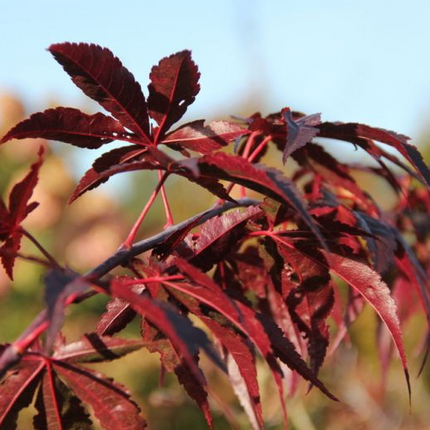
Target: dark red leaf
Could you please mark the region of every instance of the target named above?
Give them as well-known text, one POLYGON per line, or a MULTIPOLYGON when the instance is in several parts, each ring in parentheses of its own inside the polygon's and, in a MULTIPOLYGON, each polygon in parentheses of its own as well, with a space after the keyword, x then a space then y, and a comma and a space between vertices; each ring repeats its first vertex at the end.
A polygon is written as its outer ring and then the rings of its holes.
POLYGON ((43 112, 33 114, 31 117, 21 122, 9 131, 2 139, 0 144, 12 139, 41 138, 65 142, 83 148, 95 149, 116 139, 121 139, 122 135, 126 135, 126 131, 120 123, 114 119, 101 113, 97 113, 93 115, 88 115, 77 109, 60 107, 53 109, 49 109, 43 112))
POLYGON ((45 372, 42 383, 39 390, 35 404, 38 414, 33 418, 34 428, 38 430, 92 430, 93 426, 88 414, 82 406, 80 401, 56 375, 54 372, 45 372))
POLYGON ((199 224, 201 219, 203 215, 195 217, 192 221, 187 223, 181 228, 171 233, 161 244, 156 246, 153 250, 153 254, 157 256, 157 259, 164 260, 179 248, 184 245, 184 239, 187 235, 195 226, 199 224))
POLYGON ((156 133, 156 142, 159 143, 163 138, 168 129, 183 116, 186 111, 188 106, 193 102, 200 89, 198 82, 200 75, 197 67, 191 58, 191 51, 184 50, 161 60, 158 65, 153 67, 151 71, 150 78, 151 82, 148 87, 149 91, 148 104, 149 115, 156 121, 159 127, 156 133))
POLYGON ((319 134, 319 129, 315 127, 321 123, 320 114, 315 114, 302 117, 296 120, 293 119, 291 111, 287 108, 282 111, 287 127, 287 140, 283 151, 283 155, 282 159, 284 164, 286 163, 287 159, 291 154, 311 141, 315 137, 319 134))
POLYGON ((148 149, 134 145, 117 148, 103 154, 98 158, 94 161, 92 167, 96 172, 100 173, 116 165, 120 165, 145 158, 145 154, 148 158, 148 149))
POLYGON ((12 373, 4 380, 0 386, 0 428, 6 430, 12 430, 16 429, 18 415, 20 411, 31 403, 33 396, 39 382, 44 365, 36 362, 29 365, 23 366, 18 370, 12 373))
POLYGON ((212 332, 230 355, 226 356, 225 360, 231 383, 241 403, 248 415, 253 425, 258 428, 263 426, 263 421, 261 403, 256 370, 255 356, 248 341, 227 324, 224 325, 220 323, 221 315, 214 316, 212 313, 205 314, 199 305, 198 300, 174 290, 170 289, 171 294, 194 314, 199 317, 212 332), (234 363, 230 360, 234 359, 234 363))
POLYGON ((205 126, 203 120, 198 120, 184 125, 169 134, 164 138, 162 143, 168 145, 177 145, 204 154, 209 154, 221 148, 239 137, 249 133, 249 131, 236 124, 224 121, 213 121, 205 126))
MULTIPOLYGON (((199 380, 195 378, 194 373, 190 369, 186 362, 183 362, 176 367, 175 367, 174 371, 177 376, 179 382, 183 385, 186 390, 188 394, 197 404, 202 411, 209 426, 211 429, 213 426, 212 421, 212 417, 208 401, 208 395, 204 385, 199 380)), ((203 373, 200 377, 204 378, 203 373)))
POLYGON ((184 358, 197 379, 201 379, 200 371, 194 360, 194 355, 196 355, 201 347, 217 365, 223 366, 213 349, 205 333, 192 325, 191 321, 177 313, 175 309, 166 303, 153 300, 148 297, 137 294, 119 280, 114 280, 111 285, 111 292, 113 296, 129 302, 132 308, 143 316, 155 326, 170 340, 178 355, 184 358))
MULTIPOLYGON (((403 366, 409 393, 410 395, 410 382, 406 356, 402 336, 400 324, 397 313, 397 308, 394 299, 390 296, 390 291, 386 283, 382 281, 380 275, 371 268, 364 262, 333 253, 328 253, 324 252, 329 263, 330 270, 346 282, 366 299, 378 314, 387 327, 392 337, 400 356, 403 366)), ((317 260, 319 264, 324 263, 320 260, 317 260)), ((310 254, 309 258, 314 258, 310 254)))
POLYGON ((94 414, 102 426, 106 430, 141 430, 147 428, 146 422, 140 415, 140 409, 131 399, 125 388, 100 374, 89 369, 85 369, 68 363, 60 362, 54 362, 54 369, 64 380, 78 398, 92 407, 94 414))
POLYGON ((140 86, 135 80, 132 74, 124 67, 119 59, 113 55, 111 51, 94 44, 77 43, 62 43, 49 46, 49 50, 57 61, 62 65, 64 69, 71 77, 73 82, 89 97, 93 99, 120 121, 122 125, 139 135, 143 142, 150 143, 149 123, 146 102, 140 86))
POLYGON ((22 236, 22 232, 16 231, 13 235, 8 237, 0 248, 0 258, 2 265, 10 279, 13 280, 13 270, 17 254, 20 248, 22 236))
MULTIPOLYGON (((141 330, 142 328, 142 336, 145 347, 152 353, 159 353, 162 367, 169 372, 173 372, 177 375, 178 380, 184 387, 188 394, 197 404, 202 411, 210 427, 212 427, 212 418, 208 401, 208 397, 206 389, 206 380, 199 368, 200 377, 198 380, 195 376, 194 371, 191 370, 186 361, 180 359, 168 338, 165 337, 155 326, 142 318, 141 330)), ((196 355, 196 360, 199 358, 196 355)))
POLYGON ((187 294, 205 304, 211 307, 236 325, 236 327, 249 337, 260 350, 262 354, 268 362, 276 379, 282 373, 278 367, 274 359, 270 335, 267 331, 266 325, 268 325, 272 334, 277 329, 281 333, 274 337, 277 342, 277 349, 283 352, 281 359, 290 367, 298 372, 302 377, 315 385, 329 397, 334 398, 329 392, 321 381, 316 377, 296 351, 293 344, 284 337, 280 329, 270 320, 262 320, 262 315, 257 313, 248 306, 238 301, 229 298, 213 280, 198 269, 183 260, 176 259, 174 263, 182 273, 186 274, 194 283, 189 285, 185 282, 162 282, 166 287, 170 287, 187 294), (270 326, 272 323, 274 327, 270 326))
MULTIPOLYGON (((308 350, 311 361, 311 367, 316 376, 324 360, 329 343, 329 329, 327 321, 334 304, 334 293, 330 281, 328 269, 313 261, 294 249, 284 247, 280 245, 278 249, 283 258, 285 263, 289 265, 299 279, 297 283, 283 281, 283 295, 288 307, 292 319, 308 341, 308 350)), ((315 258, 323 258, 315 248, 312 252, 315 258)))
POLYGON ((80 340, 73 342, 56 349, 53 358, 62 361, 72 363, 93 363, 110 361, 121 357, 138 350, 144 346, 141 339, 128 339, 114 338, 106 336, 100 336, 96 333, 84 334, 80 340))
MULTIPOLYGON (((184 177, 206 189, 213 194, 222 199, 232 201, 222 184, 215 178, 211 178, 200 176, 195 176, 186 163, 180 162, 176 162, 172 159, 154 148, 149 151, 143 152, 138 151, 131 153, 130 158, 125 157, 124 161, 120 160, 122 164, 113 165, 101 171, 97 171, 94 167, 86 172, 80 181, 69 200, 69 204, 86 192, 97 187, 108 180, 110 177, 120 173, 143 170, 164 170, 168 169, 173 174, 177 174, 184 177), (138 156, 138 160, 133 160, 134 156, 138 156), (159 159, 160 155, 163 159, 159 159)), ((103 168, 97 164, 97 169, 103 168)))
POLYGON ((320 146, 316 144, 310 143, 300 151, 295 152, 293 157, 301 166, 309 168, 317 174, 322 176, 329 187, 341 187, 351 192, 351 197, 358 200, 365 208, 374 211, 375 205, 371 199, 358 185, 350 173, 348 167, 345 163, 340 163, 320 146))
POLYGON ((386 284, 381 280, 380 276, 364 263, 352 260, 336 254, 330 254, 330 270, 337 275, 355 289, 369 302, 379 315, 386 325, 390 332, 401 358, 409 386, 407 361, 404 348, 399 320, 398 319, 396 306, 394 301, 390 294, 390 291, 386 284))
POLYGON ((363 237, 367 243, 372 259, 374 269, 381 274, 384 274, 392 264, 397 246, 395 236, 392 232, 395 230, 380 220, 374 218, 362 212, 354 211, 354 215, 356 216, 358 222, 358 226, 371 235, 363 237))
POLYGON ((192 246, 193 255, 190 262, 204 271, 208 271, 218 262, 223 260, 229 252, 233 251, 235 247, 239 245, 241 237, 246 233, 245 228, 245 224, 250 220, 261 214, 261 209, 255 207, 251 207, 244 210, 235 210, 217 217, 212 218, 202 225, 197 239, 192 246))
POLYGON ((14 185, 9 196, 9 206, 7 214, 4 203, 1 205, 2 218, 0 218, 0 231, 1 237, 5 242, 0 249, 0 256, 1 262, 10 278, 13 279, 13 268, 17 253, 20 248, 20 244, 22 236, 22 231, 20 227, 21 222, 25 219, 30 212, 36 207, 35 202, 29 203, 38 180, 38 174, 43 161, 43 147, 40 147, 38 154, 39 158, 30 168, 29 172, 22 181, 14 185))
POLYGON ((44 151, 43 147, 40 147, 38 155, 38 160, 30 167, 30 171, 22 181, 14 185, 9 197, 9 213, 16 227, 28 214, 29 201, 38 182, 38 174, 43 161, 43 155, 44 151))
POLYGON ((120 331, 124 328, 134 319, 136 312, 130 307, 129 303, 123 300, 119 299, 113 299, 108 302, 107 306, 107 310, 100 318, 97 324, 96 329, 96 333, 102 336, 111 336, 116 333, 120 331))
POLYGON ((95 168, 89 169, 82 178, 69 199, 69 204, 88 191, 96 188, 100 185, 108 180, 112 176, 119 173, 134 171, 151 169, 152 170, 159 168, 156 162, 144 159, 144 160, 115 165, 100 172, 96 171, 95 168))
POLYGON ((70 297, 84 292, 90 285, 86 280, 70 270, 52 270, 45 275, 45 299, 47 306, 47 311, 48 327, 46 332, 45 345, 45 351, 50 351, 56 337, 64 321, 64 313, 67 306, 67 301, 70 297))
POLYGON ((320 132, 320 136, 349 141, 360 145, 373 155, 378 155, 373 147, 369 146, 365 147, 362 141, 356 139, 361 138, 375 140, 393 147, 403 155, 417 170, 428 185, 430 186, 430 171, 424 162, 422 157, 418 150, 412 145, 406 142, 410 139, 408 137, 388 130, 370 127, 366 125, 357 123, 332 123, 326 122, 319 126, 320 132))
POLYGON ((199 161, 199 168, 202 175, 230 181, 247 187, 292 207, 308 226, 318 239, 325 247, 324 240, 319 229, 308 212, 298 190, 292 181, 285 176, 281 171, 259 165, 257 166, 250 163, 245 159, 239 156, 231 156, 221 152, 215 154, 202 157, 199 161))

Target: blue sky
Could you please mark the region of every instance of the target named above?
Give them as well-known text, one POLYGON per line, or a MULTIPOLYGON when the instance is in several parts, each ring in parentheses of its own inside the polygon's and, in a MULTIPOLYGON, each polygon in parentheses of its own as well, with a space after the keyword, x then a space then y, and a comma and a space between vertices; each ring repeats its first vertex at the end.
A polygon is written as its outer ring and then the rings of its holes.
POLYGON ((430 118, 430 1, 426 0, 347 0, 287 0, 145 1, 42 1, 10 1, 2 3, 2 20, 0 28, 0 89, 17 93, 27 102, 30 111, 44 109, 48 98, 54 98, 66 105, 83 105, 84 98, 45 49, 52 43, 70 41, 94 42, 110 48, 145 87, 150 67, 162 57, 185 48, 191 49, 202 74, 200 94, 187 115, 189 119, 202 118, 214 112, 234 114, 244 102, 248 102, 250 111, 259 106, 267 113, 287 106, 310 113, 321 112, 326 120, 357 121, 402 132, 418 140, 430 118))

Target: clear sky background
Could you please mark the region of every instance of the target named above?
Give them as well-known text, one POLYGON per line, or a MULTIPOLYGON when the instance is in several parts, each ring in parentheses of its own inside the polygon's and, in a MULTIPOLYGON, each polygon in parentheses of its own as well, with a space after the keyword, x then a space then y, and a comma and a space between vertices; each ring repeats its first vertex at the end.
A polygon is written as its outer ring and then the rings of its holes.
POLYGON ((188 119, 203 118, 215 113, 235 113, 245 102, 250 114, 257 106, 267 113, 288 106, 307 113, 322 112, 324 119, 362 122, 408 134, 417 142, 430 120, 430 0, 294 0, 250 0, 182 1, 178 0, 66 1, 17 1, 2 1, 0 32, 0 90, 17 93, 26 103, 30 111, 45 109, 48 98, 53 98, 68 106, 82 105, 84 98, 65 73, 45 49, 52 43, 67 41, 96 43, 110 48, 146 89, 149 70, 161 58, 184 48, 191 49, 202 74, 200 94, 187 115, 188 119))

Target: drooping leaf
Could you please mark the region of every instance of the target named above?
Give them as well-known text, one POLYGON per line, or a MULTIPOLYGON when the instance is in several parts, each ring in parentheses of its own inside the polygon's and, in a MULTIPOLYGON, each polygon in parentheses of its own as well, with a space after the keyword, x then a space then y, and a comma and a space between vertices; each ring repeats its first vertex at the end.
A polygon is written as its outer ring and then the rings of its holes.
POLYGON ((144 345, 140 339, 128 339, 114 338, 107 336, 100 336, 95 333, 90 333, 82 336, 80 340, 67 344, 55 350, 54 358, 65 362, 74 363, 93 363, 111 361, 138 350, 144 345))
POLYGON ((151 82, 148 87, 149 91, 148 104, 149 115, 157 122, 158 126, 156 133, 156 143, 160 142, 169 128, 183 116, 186 111, 188 106, 193 102, 200 89, 199 80, 200 74, 197 67, 191 58, 191 51, 184 50, 161 60, 158 65, 153 67, 151 71, 150 78, 151 82))
MULTIPOLYGON (((176 251, 178 247, 184 247, 184 239, 187 235, 200 221, 203 215, 194 218, 191 222, 187 223, 181 228, 175 231, 166 238, 161 244, 156 246, 153 250, 153 255, 156 255, 158 259, 163 260, 176 251)), ((182 253, 182 250, 179 252, 182 253)))
MULTIPOLYGON (((430 171, 424 162, 422 157, 418 150, 412 145, 408 143, 409 137, 387 130, 370 127, 366 125, 357 123, 332 123, 326 122, 319 126, 320 132, 320 136, 349 141, 359 144, 362 143, 359 138, 375 140, 393 147, 398 151, 414 166, 426 183, 430 186, 430 171)), ((367 146, 366 150, 375 156, 374 148, 367 146)))
POLYGON ((30 168, 30 170, 23 180, 13 186, 9 196, 9 206, 7 211, 3 202, 2 207, 4 208, 1 210, 2 218, 0 218, 0 232, 5 241, 0 250, 0 256, 1 262, 10 278, 13 279, 13 268, 17 253, 20 248, 21 239, 23 234, 20 224, 37 205, 35 202, 29 203, 38 180, 38 174, 43 161, 43 147, 39 148, 38 159, 30 168))
POLYGON ((121 124, 137 134, 144 143, 150 143, 149 121, 146 102, 140 86, 135 80, 132 74, 124 67, 119 59, 113 55, 111 51, 94 44, 77 43, 62 43, 50 45, 49 51, 71 77, 73 82, 89 97, 93 99, 120 121, 121 124))
POLYGON ((54 372, 45 372, 39 390, 35 404, 38 413, 33 420, 35 430, 92 430, 93 426, 88 414, 82 406, 80 401, 60 379, 56 375, 54 372))
MULTIPOLYGON (((373 307, 387 327, 392 337, 400 356, 403 366, 408 389, 410 395, 410 386, 409 373, 400 324, 397 313, 397 308, 395 302, 391 296, 390 291, 386 283, 382 281, 381 276, 365 263, 357 259, 349 258, 346 256, 331 252, 329 253, 324 252, 326 259, 330 262, 329 269, 334 273, 350 285, 354 289, 363 296, 366 301, 373 307)), ((319 264, 325 264, 323 261, 314 259, 312 255, 306 254, 319 264)))
POLYGON ((194 375, 197 379, 201 378, 199 370, 193 358, 196 355, 201 347, 215 363, 223 367, 219 359, 213 349, 205 333, 192 325, 191 321, 177 313, 174 308, 165 303, 153 300, 148 297, 137 294, 120 282, 114 280, 111 284, 111 291, 113 296, 129 302, 132 308, 146 318, 163 333, 166 335, 179 355, 187 362, 194 375))
POLYGON ((78 295, 83 292, 89 287, 89 283, 83 278, 76 273, 70 270, 60 270, 56 269, 47 273, 44 280, 45 284, 45 300, 47 307, 47 317, 49 325, 46 332, 45 345, 46 351, 50 351, 56 336, 60 330, 64 320, 64 313, 67 305, 66 301, 73 295, 78 295))
MULTIPOLYGON (((161 363, 163 369, 175 373, 179 381, 184 387, 188 394, 196 403, 202 411, 209 426, 212 428, 212 418, 208 401, 208 395, 206 389, 207 384, 203 373, 199 370, 200 377, 196 378, 193 370, 191 370, 186 361, 180 359, 168 338, 163 335, 155 326, 143 318, 141 325, 142 337, 144 345, 150 352, 159 354, 161 363)), ((195 357, 197 362, 198 356, 195 357)))
POLYGON ((120 299, 113 299, 108 302, 106 311, 100 318, 96 326, 96 333, 101 336, 111 336, 126 327, 135 317, 136 313, 130 306, 128 302, 120 299))
POLYGON ((372 259, 374 268, 378 273, 383 274, 387 271, 393 261, 395 252, 397 245, 393 232, 393 228, 392 228, 381 221, 374 218, 362 212, 354 211, 354 214, 358 221, 358 226, 367 232, 376 237, 376 239, 370 236, 365 237, 372 259))
POLYGON ((305 166, 324 178, 325 182, 329 187, 340 187, 350 191, 352 197, 362 204, 366 209, 374 211, 375 205, 371 199, 359 186, 349 172, 348 166, 344 163, 340 163, 320 146, 314 143, 310 143, 300 151, 295 152, 293 157, 301 166, 305 166))
POLYGON ((283 110, 283 115, 287 128, 287 140, 283 152, 282 160, 285 165, 288 157, 294 152, 308 143, 319 134, 319 129, 315 127, 321 123, 320 114, 316 114, 302 117, 296 120, 293 119, 291 111, 289 108, 283 110))
POLYGON ((148 158, 148 149, 133 145, 117 148, 103 154, 94 161, 92 167, 94 171, 100 173, 114 166, 124 164, 133 161, 139 160, 146 157, 148 158))
POLYGON ((77 109, 59 107, 54 109, 50 109, 32 115, 27 119, 21 122, 14 127, 1 139, 0 144, 12 139, 41 138, 65 142, 83 148, 95 149, 116 139, 120 139, 126 132, 122 125, 114 119, 101 113, 97 113, 93 115, 88 115, 77 109))
POLYGON ((204 154, 209 154, 220 149, 239 137, 249 133, 249 131, 236 124, 224 121, 211 121, 208 125, 204 126, 204 120, 197 120, 182 126, 169 134, 164 138, 162 143, 168 145, 176 145, 204 154))
POLYGON ((143 158, 143 160, 127 162, 123 164, 118 164, 99 172, 94 168, 89 169, 82 178, 69 199, 69 204, 88 191, 94 189, 106 181, 112 176, 119 173, 150 169, 157 169, 158 165, 155 161, 143 158))
POLYGON ((272 168, 268 168, 260 165, 256 166, 250 163, 245 159, 239 156, 232 156, 219 152, 212 155, 202 157, 199 161, 199 168, 202 175, 231 181, 249 188, 261 193, 293 208, 319 240, 324 246, 324 240, 317 226, 308 212, 305 204, 302 199, 298 190, 292 181, 287 178, 283 173, 278 170, 272 168))
POLYGON ((69 204, 86 192, 97 187, 108 180, 110 177, 120 173, 144 170, 168 170, 173 174, 178 174, 206 189, 213 194, 222 199, 232 201, 222 184, 216 178, 212 178, 201 176, 195 176, 184 163, 177 163, 172 159, 164 154, 161 160, 153 154, 161 155, 161 151, 157 151, 155 148, 151 148, 151 152, 147 151, 142 153, 138 151, 138 160, 127 160, 121 164, 113 165, 99 172, 94 167, 86 172, 80 181, 69 200, 69 204))
MULTIPOLYGON (((327 268, 320 265, 291 248, 286 249, 281 244, 278 249, 283 258, 285 263, 290 265, 295 274, 299 279, 297 286, 294 282, 284 280, 283 286, 285 298, 292 319, 307 339, 308 343, 308 351, 311 362, 311 368, 316 375, 324 360, 329 343, 329 328, 327 323, 327 319, 330 314, 334 304, 334 293, 330 281, 330 276, 327 268), (289 286, 285 287, 288 282, 289 286)), ((314 256, 318 259, 318 250, 313 250, 314 256)))
POLYGON ((139 408, 130 398, 130 396, 123 386, 108 379, 101 374, 89 369, 76 366, 69 363, 61 362, 55 362, 53 366, 54 370, 63 378, 69 387, 80 400, 90 405, 97 419, 105 430, 141 430, 147 428, 145 420, 141 417, 139 408))
POLYGON ((283 352, 282 359, 290 367, 295 370, 305 379, 311 382, 319 388, 330 397, 334 397, 308 367, 295 349, 293 344, 285 338, 279 328, 275 324, 265 320, 262 315, 257 313, 250 307, 239 301, 229 298, 213 280, 208 276, 195 267, 183 260, 176 259, 174 264, 178 267, 180 271, 188 276, 194 282, 191 284, 184 282, 162 282, 165 286, 176 289, 193 297, 212 308, 223 315, 252 340, 259 349, 271 367, 274 376, 282 374, 274 359, 272 347, 272 339, 268 335, 267 328, 262 324, 274 324, 270 328, 271 333, 275 333, 277 329, 281 334, 273 337, 278 343, 277 348, 283 352))
POLYGON ((12 430, 16 429, 18 415, 20 411, 31 403, 33 396, 39 382, 44 365, 36 362, 26 366, 22 366, 19 370, 14 372, 1 383, 0 388, 0 428, 6 430, 12 430))
POLYGON ((227 370, 229 374, 230 380, 241 403, 250 418, 252 424, 260 428, 263 424, 261 402, 257 377, 256 360, 253 352, 248 341, 231 327, 227 324, 220 323, 221 315, 214 316, 212 312, 204 312, 195 298, 188 296, 173 289, 170 289, 170 293, 191 312, 198 317, 211 330, 228 354, 225 359, 227 370), (231 358, 236 363, 236 367, 231 361, 231 358))
POLYGON ((193 245, 193 255, 189 262, 205 271, 210 270, 213 265, 225 258, 226 254, 232 251, 235 246, 239 244, 240 238, 246 233, 244 227, 247 221, 261 214, 261 210, 256 207, 250 207, 243 211, 239 209, 210 219, 202 225, 199 236, 193 245))

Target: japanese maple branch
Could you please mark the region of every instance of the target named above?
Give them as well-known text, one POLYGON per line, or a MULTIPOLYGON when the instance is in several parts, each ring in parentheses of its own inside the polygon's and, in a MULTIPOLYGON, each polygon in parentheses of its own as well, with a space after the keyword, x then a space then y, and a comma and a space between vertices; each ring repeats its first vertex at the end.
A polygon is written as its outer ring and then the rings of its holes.
POLYGON ((55 259, 40 243, 37 239, 26 230, 25 229, 21 229, 21 231, 25 237, 26 237, 37 247, 44 257, 48 260, 52 267, 52 268, 59 269, 61 270, 61 266, 59 264, 55 259))
POLYGON ((128 236, 124 242, 119 249, 127 249, 131 247, 134 241, 138 231, 143 221, 161 189, 163 189, 163 185, 169 174, 170 173, 166 172, 159 176, 159 180, 155 188, 148 201, 137 220, 131 230, 128 236))
MULTIPOLYGON (((214 217, 234 208, 258 205, 261 201, 255 199, 245 198, 239 199, 236 203, 228 202, 214 207, 204 212, 200 213, 149 238, 140 241, 134 244, 129 248, 120 248, 115 253, 93 269, 85 274, 82 278, 91 283, 96 283, 102 277, 118 266, 125 265, 130 259, 147 251, 164 242, 169 236, 193 223, 197 226, 214 217)), ((14 343, 4 350, 0 357, 0 380, 7 371, 7 370, 20 361, 21 356, 44 331, 49 327, 48 314, 45 308, 36 317, 33 321, 14 343)), ((66 300, 66 305, 74 303, 80 302, 96 294, 95 290, 74 297, 72 300, 66 300)))

